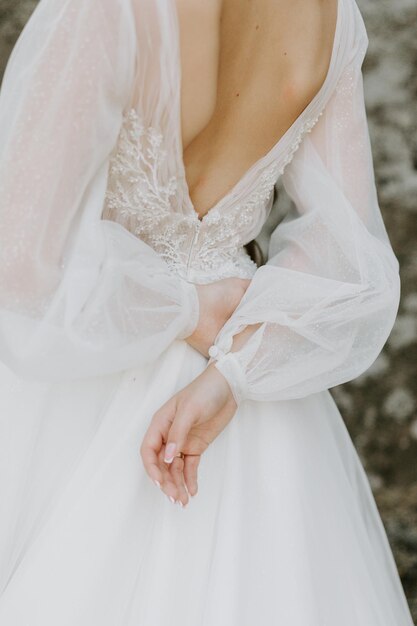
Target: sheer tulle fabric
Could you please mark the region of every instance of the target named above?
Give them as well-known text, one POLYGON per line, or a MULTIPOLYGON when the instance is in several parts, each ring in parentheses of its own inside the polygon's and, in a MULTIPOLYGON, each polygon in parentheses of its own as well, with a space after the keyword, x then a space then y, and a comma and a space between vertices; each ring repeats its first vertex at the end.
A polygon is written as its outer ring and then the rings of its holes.
MULTIPOLYGON (((164 124, 167 149, 174 155, 172 125, 177 123, 168 106, 172 86, 167 77, 158 81, 169 51, 169 28, 164 28, 165 48, 156 39, 161 36, 160 23, 168 18, 159 3, 143 3, 139 22, 130 2, 110 0, 44 0, 38 6, 24 30, 8 64, 0 99, 0 349, 3 362, 24 377, 47 380, 96 375, 117 371, 154 359, 175 339, 190 334, 198 320, 198 299, 194 285, 168 272, 168 268, 153 249, 114 222, 100 219, 108 172, 108 158, 117 138, 124 109, 130 104, 135 76, 139 77, 140 104, 150 122, 164 124), (147 32, 140 32, 141 23, 147 25, 147 32)), ((170 172, 160 172, 161 177, 168 177, 170 172)))
MULTIPOLYGON (((174 339, 186 337, 196 327, 199 302, 194 284, 172 273, 154 250, 115 222, 101 219, 110 155, 119 131, 123 112, 134 104, 151 125, 163 130, 164 147, 170 157, 158 173, 161 185, 183 169, 178 110, 179 94, 178 37, 174 2, 131 2, 127 0, 55 1, 43 0, 23 33, 8 66, 0 100, 1 157, 0 240, 0 347, 3 361, 23 376, 45 380, 113 373, 155 359, 174 339)), ((272 236, 268 263, 257 270, 242 302, 215 340, 220 351, 215 363, 228 380, 238 403, 244 398, 270 400, 300 397, 358 376, 376 358, 391 329, 397 309, 399 289, 398 266, 382 222, 376 194, 363 96, 361 66, 368 41, 363 22, 354 0, 339 0, 334 47, 326 82, 311 103, 270 152, 257 162, 215 208, 225 215, 273 162, 294 204, 293 210, 272 236), (238 352, 230 352, 232 337, 246 325, 263 324, 238 352)), ((186 213, 192 209, 185 184, 176 194, 173 210, 186 213)))
POLYGON ((218 357, 217 366, 228 379, 238 402, 247 397, 258 400, 279 400, 301 397, 353 379, 370 366, 381 350, 392 328, 397 313, 400 289, 397 261, 392 251, 380 213, 375 186, 359 59, 355 58, 345 70, 318 123, 306 138, 283 175, 284 188, 292 200, 292 210, 273 234, 269 245, 269 258, 265 266, 259 268, 237 310, 220 332, 215 343, 227 355, 218 357), (241 350, 227 354, 233 335, 246 325, 264 322, 241 350))
POLYGON ((241 626, 284 624, 288 626, 413 626, 391 552, 365 474, 337 408, 328 392, 297 400, 276 403, 247 401, 242 403, 235 418, 206 451, 199 468, 199 495, 185 510, 171 504, 148 479, 138 456, 138 443, 142 440, 150 415, 206 368, 206 359, 183 341, 175 341, 155 363, 119 374, 87 380, 51 384, 20 381, 0 368, 0 491, 2 495, 0 529, 0 623, 9 626, 241 626))

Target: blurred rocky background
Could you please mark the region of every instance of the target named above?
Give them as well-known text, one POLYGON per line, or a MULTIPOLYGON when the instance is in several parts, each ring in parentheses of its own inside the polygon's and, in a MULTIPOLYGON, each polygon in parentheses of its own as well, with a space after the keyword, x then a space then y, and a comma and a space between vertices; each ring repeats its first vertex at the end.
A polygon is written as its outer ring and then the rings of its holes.
MULTIPOLYGON (((417 41, 417 0, 358 0, 368 31, 370 43, 364 66, 366 100, 380 202, 389 235, 401 265, 402 283, 402 298, 397 322, 383 352, 370 369, 356 380, 332 390, 368 475, 395 557, 414 618, 417 624, 417 384, 416 375, 417 353, 417 41)), ((15 40, 36 4, 36 0, 0 0, 0 73, 2 73, 15 40)))
POLYGON ((417 0, 357 0, 367 27, 370 44, 364 65, 366 101, 380 203, 387 229, 401 267, 402 295, 398 317, 385 349, 367 372, 351 383, 335 388, 333 394, 342 412, 368 475, 396 560, 414 618, 417 624, 417 0))

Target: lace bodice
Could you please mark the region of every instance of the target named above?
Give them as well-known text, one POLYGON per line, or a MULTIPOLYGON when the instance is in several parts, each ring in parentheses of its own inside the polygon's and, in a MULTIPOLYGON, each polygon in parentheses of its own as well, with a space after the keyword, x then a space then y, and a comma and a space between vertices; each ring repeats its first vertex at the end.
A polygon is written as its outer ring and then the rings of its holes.
POLYGON ((243 246, 258 234, 271 208, 273 196, 273 189, 279 175, 279 167, 275 161, 260 173, 256 185, 244 199, 233 204, 223 211, 214 206, 201 220, 195 210, 186 212, 183 207, 178 207, 178 193, 185 183, 180 173, 164 177, 167 157, 162 135, 157 129, 145 125, 142 119, 135 109, 130 109, 125 114, 117 143, 110 159, 109 178, 102 218, 118 222, 153 248, 166 262, 171 270, 189 281, 201 283, 232 276, 251 278, 257 268, 243 246))
POLYGON ((180 171, 167 175, 168 165, 168 151, 164 146, 162 133, 152 126, 146 124, 143 118, 133 107, 124 113, 118 140, 110 157, 109 174, 102 219, 110 219, 119 223, 154 249, 165 261, 171 271, 192 282, 203 283, 228 277, 252 278, 257 267, 243 246, 258 235, 272 207, 273 189, 279 177, 292 159, 305 134, 311 131, 323 111, 304 121, 288 149, 284 159, 274 159, 267 165, 259 168, 259 173, 248 194, 233 203, 233 192, 230 202, 220 210, 218 203, 200 219, 196 211, 190 205, 180 205, 181 199, 187 195, 185 178, 180 171))

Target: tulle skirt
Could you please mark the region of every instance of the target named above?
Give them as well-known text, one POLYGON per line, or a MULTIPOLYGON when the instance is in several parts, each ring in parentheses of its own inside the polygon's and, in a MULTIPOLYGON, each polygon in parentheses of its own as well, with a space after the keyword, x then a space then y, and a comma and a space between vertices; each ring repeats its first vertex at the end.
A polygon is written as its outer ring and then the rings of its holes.
POLYGON ((327 391, 299 400, 284 402, 243 402, 234 418, 201 458, 198 494, 185 509, 171 503, 146 475, 138 451, 152 412, 205 368, 207 360, 183 341, 176 341, 151 365, 105 377, 55 384, 20 381, 4 366, 0 366, 0 625, 10 626, 413 626, 393 557, 364 471, 333 398, 327 391))

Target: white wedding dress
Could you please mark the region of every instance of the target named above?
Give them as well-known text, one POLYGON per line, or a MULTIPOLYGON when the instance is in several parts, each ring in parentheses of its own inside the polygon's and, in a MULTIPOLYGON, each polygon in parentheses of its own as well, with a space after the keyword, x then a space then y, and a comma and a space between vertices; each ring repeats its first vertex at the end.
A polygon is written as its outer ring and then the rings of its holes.
POLYGON ((184 174, 180 121, 180 77, 178 17, 175 0, 41 0, 12 52, 0 98, 0 620, 1 626, 409 626, 413 625, 393 557, 364 471, 328 388, 356 377, 376 359, 394 323, 399 299, 398 265, 383 225, 377 199, 363 95, 361 66, 367 45, 366 29, 354 0, 340 0, 329 74, 319 92, 275 146, 200 220, 190 200, 184 174), (169 398, 206 368, 208 360, 184 341, 198 322, 199 305, 195 285, 229 276, 253 278, 242 302, 216 338, 211 359, 228 380, 239 406, 234 418, 201 458, 198 495, 185 510, 171 504, 146 476, 138 450, 152 414, 169 398), (274 185, 280 176, 293 206, 271 237, 267 264, 257 269, 242 247, 260 232, 271 208, 274 185), (240 351, 231 351, 232 337, 248 324, 262 323, 240 351))

